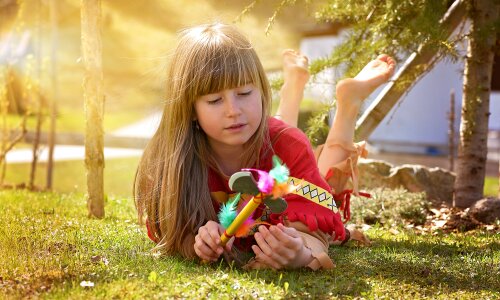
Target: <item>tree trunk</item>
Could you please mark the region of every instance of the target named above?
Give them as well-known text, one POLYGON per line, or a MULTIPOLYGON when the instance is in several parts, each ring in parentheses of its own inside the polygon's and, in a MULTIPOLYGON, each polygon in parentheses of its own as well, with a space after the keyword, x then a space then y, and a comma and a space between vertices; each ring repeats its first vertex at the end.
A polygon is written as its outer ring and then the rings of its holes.
POLYGON ((48 144, 48 156, 46 180, 46 189, 51 191, 53 182, 53 168, 54 164, 53 159, 54 154, 55 138, 56 125, 57 103, 58 94, 57 77, 57 57, 56 53, 57 49, 57 1, 55 0, 50 0, 50 11, 51 33, 51 73, 52 96, 49 102, 50 104, 50 126, 48 144))
POLYGON ((87 173, 88 207, 89 217, 104 218, 104 212, 103 170, 104 166, 103 143, 103 128, 102 124, 104 107, 101 38, 101 0, 83 0, 81 12, 82 42, 82 53, 85 69, 85 76, 83 84, 84 90, 84 98, 86 119, 85 148, 85 162, 87 173))
POLYGON ((2 133, 0 143, 0 187, 2 187, 4 183, 6 168, 6 163, 5 156, 7 152, 7 147, 9 140, 9 130, 7 121, 9 101, 7 97, 8 79, 8 72, 3 68, 5 67, 0 67, 0 109, 1 129, 2 133))
POLYGON ((40 0, 38 0, 35 7, 38 9, 36 20, 37 33, 36 42, 36 82, 34 90, 36 92, 32 94, 35 101, 37 110, 36 119, 35 138, 32 145, 32 158, 30 176, 28 186, 29 190, 35 190, 35 186, 37 166, 39 157, 40 145, 40 137, 43 118, 42 84, 42 37, 42 29, 41 18, 42 4, 40 0))
POLYGON ((457 163, 457 174, 455 186, 454 206, 464 208, 469 207, 483 197, 485 170, 487 155, 487 140, 489 112, 489 103, 494 52, 494 47, 496 40, 496 31, 493 24, 497 19, 500 4, 496 1, 486 0, 474 0, 469 2, 467 10, 471 22, 468 43, 467 55, 465 63, 463 89, 462 112, 460 131, 460 139, 457 163))

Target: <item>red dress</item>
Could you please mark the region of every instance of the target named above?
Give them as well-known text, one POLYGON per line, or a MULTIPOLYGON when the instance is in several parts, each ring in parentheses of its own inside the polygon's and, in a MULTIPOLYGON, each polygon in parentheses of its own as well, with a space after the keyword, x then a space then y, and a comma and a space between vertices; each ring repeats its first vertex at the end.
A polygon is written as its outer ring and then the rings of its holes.
MULTIPOLYGON (((269 171, 272 167, 272 156, 277 155, 290 170, 290 176, 307 181, 328 191, 332 189, 320 174, 314 154, 308 138, 300 129, 289 126, 280 120, 270 117, 268 121, 270 139, 272 143, 272 148, 266 147, 261 152, 261 159, 258 168, 262 170, 269 171)), ((334 239, 343 240, 345 235, 345 229, 340 214, 296 194, 291 194, 285 197, 288 207, 282 214, 271 214, 268 222, 272 224, 282 223, 285 217, 291 222, 299 221, 308 226, 309 230, 314 231, 319 230, 332 235, 334 239)), ((209 169, 209 187, 213 200, 215 211, 219 212, 220 204, 227 201, 229 194, 233 193, 228 186, 228 181, 212 169, 209 169)), ((242 250, 254 243, 252 237, 240 239, 235 245, 240 245, 242 250)), ((262 204, 254 213, 253 218, 255 219, 261 216, 265 208, 262 204)))

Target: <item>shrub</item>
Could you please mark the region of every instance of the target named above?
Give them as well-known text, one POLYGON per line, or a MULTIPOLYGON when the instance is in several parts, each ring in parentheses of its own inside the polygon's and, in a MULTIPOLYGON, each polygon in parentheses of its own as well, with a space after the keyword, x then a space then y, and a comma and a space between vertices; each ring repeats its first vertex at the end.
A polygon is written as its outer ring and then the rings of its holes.
POLYGON ((367 191, 371 194, 371 198, 355 197, 351 198, 351 206, 352 222, 359 224, 363 223, 370 224, 374 224, 378 223, 385 226, 391 226, 399 224, 408 223, 417 225, 421 225, 425 223, 430 202, 426 198, 425 193, 411 193, 401 188, 393 190, 384 188, 378 188, 367 191))

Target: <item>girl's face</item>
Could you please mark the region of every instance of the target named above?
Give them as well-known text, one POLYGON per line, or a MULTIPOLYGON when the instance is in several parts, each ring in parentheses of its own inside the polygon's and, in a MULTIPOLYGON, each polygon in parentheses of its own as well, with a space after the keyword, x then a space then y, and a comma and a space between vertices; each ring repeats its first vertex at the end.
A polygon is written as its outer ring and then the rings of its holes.
POLYGON ((240 147, 245 144, 257 130, 260 124, 262 117, 262 103, 260 90, 253 84, 248 84, 232 89, 228 89, 212 94, 202 96, 197 99, 194 106, 196 117, 202 129, 207 135, 210 145, 215 149, 228 149, 228 147, 240 147))

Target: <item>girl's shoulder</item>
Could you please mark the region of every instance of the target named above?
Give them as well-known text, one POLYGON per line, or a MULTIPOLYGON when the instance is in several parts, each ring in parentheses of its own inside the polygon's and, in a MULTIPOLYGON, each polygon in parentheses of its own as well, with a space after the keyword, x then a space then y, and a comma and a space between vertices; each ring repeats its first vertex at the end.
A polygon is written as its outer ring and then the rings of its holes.
POLYGON ((298 144, 305 146, 310 146, 309 140, 305 134, 298 128, 291 126, 280 120, 273 117, 268 118, 269 135, 272 144, 275 148, 278 145, 283 145, 292 146, 298 144))

